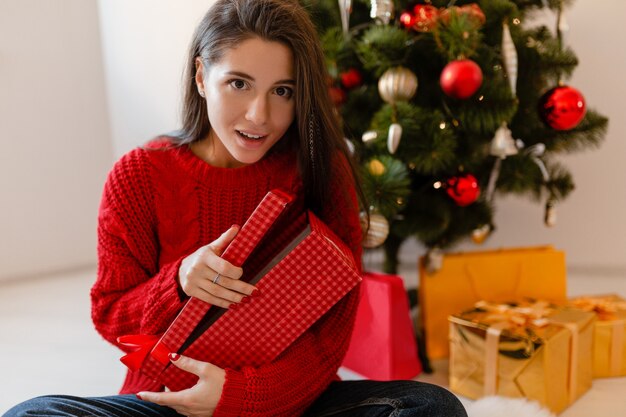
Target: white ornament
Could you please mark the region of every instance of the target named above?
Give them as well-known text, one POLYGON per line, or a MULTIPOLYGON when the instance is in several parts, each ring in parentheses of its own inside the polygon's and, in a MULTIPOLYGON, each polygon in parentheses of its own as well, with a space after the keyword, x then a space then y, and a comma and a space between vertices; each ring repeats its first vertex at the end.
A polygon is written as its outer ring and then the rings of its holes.
POLYGON ((512 133, 508 127, 507 122, 502 122, 501 126, 497 130, 490 144, 490 154, 499 158, 497 158, 491 171, 490 176, 486 190, 486 201, 492 201, 494 194, 497 180, 500 173, 502 161, 508 156, 514 155, 518 153, 517 141, 512 137, 512 133))
POLYGON ((367 143, 372 142, 377 139, 378 135, 376 131, 367 131, 362 134, 362 141, 367 144, 367 143))
POLYGON ((352 0, 338 0, 339 7, 341 16, 342 27, 344 34, 348 34, 349 26, 349 17, 351 12, 352 6, 352 0))
POLYGON ((502 45, 502 50, 504 65, 510 85, 512 93, 515 97, 516 93, 516 87, 518 71, 518 57, 515 46, 512 39, 508 25, 505 21, 503 24, 502 45))
POLYGON ((495 134, 490 146, 490 154, 499 158, 504 159, 508 156, 514 155, 518 153, 518 150, 514 138, 512 137, 512 133, 508 126, 506 122, 502 122, 501 126, 498 129, 495 134))
POLYGON ((370 17, 373 19, 379 19, 383 24, 388 24, 393 16, 394 10, 394 5, 392 0, 371 0, 371 6, 370 17))
POLYGON ((351 155, 354 155, 355 151, 355 146, 352 142, 352 141, 347 138, 344 138, 344 139, 346 142, 347 147, 351 155))
POLYGON ((402 127, 399 123, 394 123, 390 125, 388 133, 387 146, 388 150, 391 154, 395 153, 399 145, 402 133, 402 127))

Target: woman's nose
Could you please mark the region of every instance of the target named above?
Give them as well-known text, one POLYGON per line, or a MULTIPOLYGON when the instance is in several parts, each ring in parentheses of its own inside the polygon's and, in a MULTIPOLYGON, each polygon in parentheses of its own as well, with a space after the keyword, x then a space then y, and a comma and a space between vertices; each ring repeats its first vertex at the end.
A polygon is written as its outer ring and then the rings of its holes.
POLYGON ((261 125, 265 124, 269 117, 269 105, 267 97, 263 95, 255 97, 253 101, 249 104, 246 115, 246 119, 251 122, 257 125, 261 125))

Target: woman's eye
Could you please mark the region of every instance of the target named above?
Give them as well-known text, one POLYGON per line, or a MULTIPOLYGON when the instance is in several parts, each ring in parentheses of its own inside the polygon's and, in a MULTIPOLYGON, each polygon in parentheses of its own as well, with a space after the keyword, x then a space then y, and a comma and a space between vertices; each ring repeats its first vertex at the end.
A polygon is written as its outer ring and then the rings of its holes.
POLYGON ((236 80, 232 80, 229 82, 232 87, 238 90, 244 89, 246 87, 246 83, 244 80, 238 79, 234 79, 236 80))
POLYGON ((281 86, 276 88, 275 93, 279 96, 289 98, 292 96, 293 92, 291 88, 281 86))

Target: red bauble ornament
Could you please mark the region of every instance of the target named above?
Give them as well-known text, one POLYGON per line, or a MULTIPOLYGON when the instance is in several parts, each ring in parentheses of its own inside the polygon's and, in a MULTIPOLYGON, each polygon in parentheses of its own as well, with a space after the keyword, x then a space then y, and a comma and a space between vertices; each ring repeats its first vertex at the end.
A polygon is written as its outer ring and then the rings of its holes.
POLYGON ((448 195, 455 201, 457 205, 464 207, 474 203, 478 198, 480 194, 480 189, 476 178, 471 174, 465 174, 459 176, 450 178, 447 182, 447 186, 446 190, 448 195))
POLYGON ((466 99, 473 95, 478 90, 482 83, 483 78, 481 69, 474 61, 467 59, 462 59, 450 62, 444 68, 440 76, 440 85, 445 94, 451 97, 459 99, 466 99))
POLYGON ((346 71, 340 74, 341 84, 347 89, 351 89, 357 87, 362 84, 362 78, 361 74, 356 68, 351 68, 346 71))
POLYGON ((556 130, 562 131, 571 129, 577 126, 584 117, 586 112, 586 106, 584 97, 577 89, 567 86, 557 86, 544 94, 539 101, 539 111, 541 118, 547 125, 556 130))
POLYGON ((329 95, 331 99, 331 100, 335 106, 339 106, 341 105, 346 101, 347 97, 346 92, 342 89, 338 87, 329 87, 329 95))
POLYGON ((414 15, 409 12, 403 12, 400 17, 400 21, 405 28, 407 29, 411 29, 415 23, 416 19, 414 15))
POLYGON ((437 22, 439 15, 439 11, 436 7, 429 5, 416 5, 414 8, 414 23, 413 27, 416 31, 423 32, 427 32, 434 28, 437 22))

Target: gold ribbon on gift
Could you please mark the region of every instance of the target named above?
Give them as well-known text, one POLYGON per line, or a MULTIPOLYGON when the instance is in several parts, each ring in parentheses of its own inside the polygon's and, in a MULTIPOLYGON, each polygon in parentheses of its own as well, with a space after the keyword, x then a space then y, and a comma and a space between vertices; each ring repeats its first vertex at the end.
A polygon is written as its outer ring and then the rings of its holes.
POLYGON ((584 311, 593 312, 597 314, 598 320, 603 321, 611 321, 611 328, 612 332, 610 352, 610 369, 611 375, 616 376, 620 374, 622 363, 622 346, 624 342, 624 328, 626 325, 626 320, 617 318, 617 311, 626 311, 626 301, 612 295, 607 296, 588 296, 576 298, 570 301, 571 305, 584 311))
POLYGON ((576 391, 578 384, 578 370, 577 361, 579 354, 579 337, 578 328, 575 323, 567 322, 560 322, 553 320, 549 320, 549 323, 555 325, 562 327, 570 333, 569 379, 568 389, 569 401, 572 404, 576 398, 576 391))
POLYGON ((498 347, 500 336, 503 330, 509 327, 509 323, 505 322, 498 322, 488 327, 487 332, 486 331, 485 352, 484 386, 484 396, 496 395, 497 391, 498 350, 498 347))
POLYGON ((513 306, 505 304, 494 304, 483 301, 475 303, 475 307, 488 312, 486 316, 479 321, 489 325, 486 333, 485 348, 484 391, 485 396, 497 394, 497 378, 499 342, 502 331, 507 330, 524 329, 528 327, 544 327, 550 324, 557 325, 569 331, 570 337, 569 381, 568 388, 570 403, 576 399, 576 390, 578 379, 576 362, 578 357, 579 344, 578 329, 576 323, 559 322, 548 318, 554 311, 546 301, 538 301, 522 306, 513 306))

